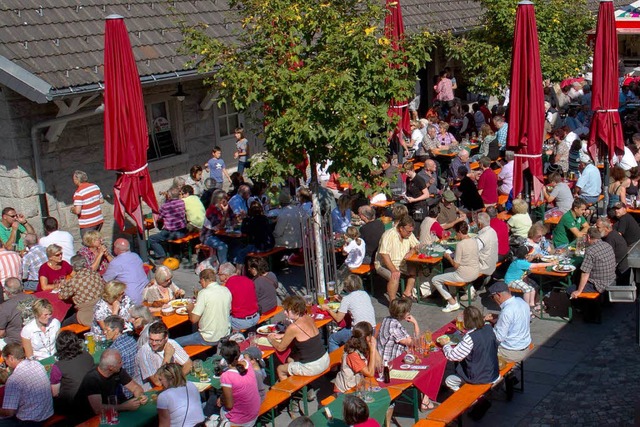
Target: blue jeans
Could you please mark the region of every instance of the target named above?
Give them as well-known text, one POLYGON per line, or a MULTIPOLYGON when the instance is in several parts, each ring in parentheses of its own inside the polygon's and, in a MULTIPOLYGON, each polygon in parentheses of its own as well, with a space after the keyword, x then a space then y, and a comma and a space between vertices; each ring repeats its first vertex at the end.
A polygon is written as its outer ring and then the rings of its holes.
POLYGON ((38 281, 36 280, 28 280, 23 282, 23 286, 25 290, 36 291, 38 283, 38 281))
POLYGON ((242 175, 246 167, 248 162, 239 160, 238 162, 237 171, 240 175, 242 175))
POLYGON ((205 340, 202 336, 200 332, 194 332, 192 334, 176 338, 175 341, 183 347, 189 345, 196 345, 213 346, 217 345, 217 342, 209 342, 205 340))
POLYGON ((583 199, 588 204, 593 204, 597 203, 599 196, 592 196, 580 195, 579 197, 583 199))
POLYGON ((331 352, 337 349, 346 343, 352 335, 351 329, 347 328, 342 328, 342 329, 330 335, 328 341, 328 351, 331 352))
POLYGON ((260 317, 259 313, 255 313, 254 315, 248 318, 243 319, 235 318, 230 316, 230 323, 233 331, 237 331, 247 329, 257 324, 260 317))
POLYGON ((166 258, 166 253, 162 243, 169 240, 172 240, 184 237, 186 234, 186 229, 181 230, 172 231, 166 230, 161 230, 160 232, 149 237, 149 243, 151 248, 154 252, 156 258, 166 258))
POLYGON ((205 245, 212 247, 216 250, 218 260, 220 264, 227 262, 228 246, 226 243, 219 238, 215 236, 210 236, 205 240, 205 245))

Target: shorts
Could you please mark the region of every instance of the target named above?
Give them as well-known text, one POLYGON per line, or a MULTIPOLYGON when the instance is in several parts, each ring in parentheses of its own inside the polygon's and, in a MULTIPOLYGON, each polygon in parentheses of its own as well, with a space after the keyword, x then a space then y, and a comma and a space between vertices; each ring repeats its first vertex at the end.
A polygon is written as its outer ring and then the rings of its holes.
POLYGON ((289 375, 310 376, 314 376, 320 374, 329 368, 330 360, 329 355, 326 351, 322 357, 314 361, 305 363, 297 362, 292 362, 288 364, 288 371, 289 375))
POLYGON ((523 293, 527 293, 531 292, 535 290, 535 288, 525 281, 523 280, 515 280, 508 284, 509 287, 521 290, 523 293))

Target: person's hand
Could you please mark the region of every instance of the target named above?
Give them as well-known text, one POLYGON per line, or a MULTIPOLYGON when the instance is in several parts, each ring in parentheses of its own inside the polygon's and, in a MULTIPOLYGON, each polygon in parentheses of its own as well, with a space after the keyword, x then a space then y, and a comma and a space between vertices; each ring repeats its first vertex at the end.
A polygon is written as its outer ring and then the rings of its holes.
POLYGON ((17 214, 16 217, 17 221, 21 224, 23 224, 23 225, 27 223, 27 220, 24 214, 17 214))
POLYGON ((187 312, 190 313, 192 312, 194 308, 194 304, 192 302, 188 302, 186 308, 187 308, 187 312))
POLYGON ((412 323, 417 324, 417 319, 416 321, 415 317, 410 314, 407 314, 407 317, 406 315, 405 320, 412 323))
POLYGON ((223 406, 222 405, 222 401, 220 397, 219 397, 216 402, 216 405, 219 407, 223 406))
POLYGON ((487 321, 492 322, 496 320, 497 318, 497 316, 496 315, 492 313, 489 313, 484 316, 484 320, 487 321))
POLYGON ((184 289, 180 289, 175 292, 176 297, 180 298, 184 297, 185 293, 185 291, 184 289))
POLYGON ((238 152, 234 152, 234 159, 237 159, 239 155, 238 156, 238 152))
POLYGON ((325 311, 329 311, 330 310, 327 304, 322 304, 321 303, 320 308, 325 311))
POLYGON ((119 313, 120 305, 120 300, 116 300, 112 305, 112 314, 116 315, 119 313))
POLYGON ((148 397, 144 394, 141 394, 138 398, 139 401, 141 405, 145 405, 148 401, 148 397))
POLYGON ((401 272, 398 270, 391 272, 391 280, 394 281, 399 281, 401 277, 401 272))
POLYGON ((18 221, 14 221, 11 226, 11 227, 13 230, 17 230, 19 227, 20 223, 18 221))
POLYGON ((367 336, 366 339, 366 341, 370 348, 374 348, 377 346, 377 342, 375 337, 373 336, 367 336))
POLYGON ((169 359, 170 360, 172 359, 174 354, 175 354, 175 348, 171 345, 169 341, 168 340, 164 347, 164 351, 165 357, 169 359))
POLYGON ((121 409, 128 411, 134 411, 140 407, 141 405, 141 401, 137 398, 132 398, 122 404, 121 405, 121 409))
POLYGON ((573 291, 570 296, 570 299, 574 299, 578 298, 578 297, 581 293, 580 291, 576 290, 577 291, 573 291))

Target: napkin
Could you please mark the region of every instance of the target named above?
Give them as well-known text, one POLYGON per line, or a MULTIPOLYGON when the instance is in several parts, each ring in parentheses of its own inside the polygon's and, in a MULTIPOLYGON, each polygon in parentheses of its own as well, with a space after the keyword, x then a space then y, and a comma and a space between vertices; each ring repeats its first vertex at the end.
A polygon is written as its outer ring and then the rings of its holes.
POLYGON ((210 383, 196 382, 192 382, 192 384, 194 384, 200 393, 212 387, 210 383))
POLYGON ((390 378, 392 379, 405 380, 413 380, 419 373, 418 371, 412 370, 400 370, 392 369, 390 372, 390 378))
POLYGON ((272 347, 271 343, 269 341, 266 337, 259 337, 255 339, 255 343, 256 345, 268 347, 272 347))

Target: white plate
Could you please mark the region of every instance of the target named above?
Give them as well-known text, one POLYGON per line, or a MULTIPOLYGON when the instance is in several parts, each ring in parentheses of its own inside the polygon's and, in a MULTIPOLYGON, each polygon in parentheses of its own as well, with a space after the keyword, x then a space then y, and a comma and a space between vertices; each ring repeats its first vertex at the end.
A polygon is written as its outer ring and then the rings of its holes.
POLYGON ((572 265, 564 266, 565 268, 569 267, 567 268, 569 269, 561 269, 561 266, 557 265, 556 265, 552 267, 553 271, 563 273, 570 273, 576 270, 576 267, 572 265))
POLYGON ((409 364, 402 364, 401 366, 400 364, 400 369, 410 369, 411 367, 411 365, 409 364))
POLYGON ((179 315, 186 315, 188 314, 187 309, 186 307, 181 307, 176 309, 175 313, 179 315))
POLYGON ((558 257, 553 255, 546 255, 548 256, 543 256, 541 257, 541 261, 546 262, 552 262, 558 259, 558 257))
POLYGON ((269 324, 258 327, 256 331, 257 333, 263 335, 267 335, 271 333, 277 333, 277 330, 275 330, 275 324, 269 324), (270 329, 273 328, 273 330, 270 329))

